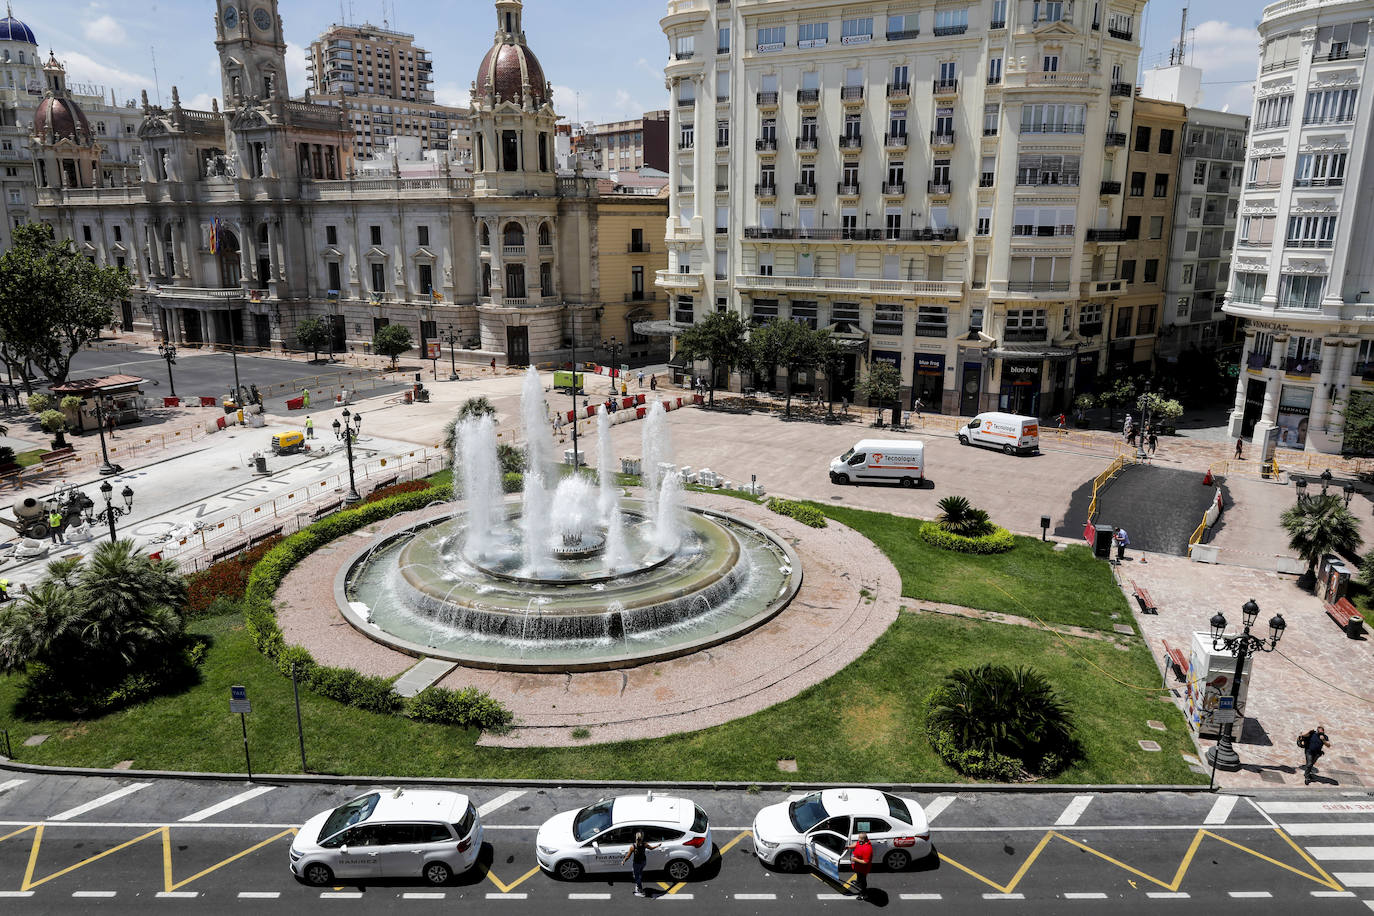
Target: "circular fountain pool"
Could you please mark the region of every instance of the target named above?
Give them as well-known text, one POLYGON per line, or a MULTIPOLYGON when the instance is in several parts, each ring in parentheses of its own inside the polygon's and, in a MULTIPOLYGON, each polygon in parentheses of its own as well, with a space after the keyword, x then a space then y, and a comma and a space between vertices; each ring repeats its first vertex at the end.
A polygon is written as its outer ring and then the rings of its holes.
POLYGON ((589 530, 579 543, 561 542, 534 567, 521 549, 521 511, 513 504, 504 507, 504 524, 496 524, 478 551, 467 534, 466 512, 416 524, 361 550, 341 569, 335 591, 351 623, 372 638, 408 652, 489 668, 569 671, 613 668, 683 655, 735 637, 762 624, 787 605, 801 584, 800 566, 790 547, 767 531, 726 514, 689 509, 682 512, 673 547, 664 548, 648 506, 625 499, 620 504, 615 558, 608 555, 606 530, 589 530))

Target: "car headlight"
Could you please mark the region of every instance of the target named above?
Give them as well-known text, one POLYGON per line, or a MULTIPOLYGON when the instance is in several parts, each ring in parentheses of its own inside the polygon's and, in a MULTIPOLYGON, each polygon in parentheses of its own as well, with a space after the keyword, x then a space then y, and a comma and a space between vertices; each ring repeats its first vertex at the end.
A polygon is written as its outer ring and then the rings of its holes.
POLYGON ((756 833, 754 836, 754 841, 756 845, 766 849, 772 849, 777 848, 780 844, 777 842, 772 842, 764 838, 756 833))
POLYGON ((546 846, 542 845, 537 845, 540 852, 547 856, 554 856, 559 850, 555 847, 546 846))
POLYGON ((290 858, 293 862, 297 861, 303 857, 303 854, 293 847, 290 850, 290 858))

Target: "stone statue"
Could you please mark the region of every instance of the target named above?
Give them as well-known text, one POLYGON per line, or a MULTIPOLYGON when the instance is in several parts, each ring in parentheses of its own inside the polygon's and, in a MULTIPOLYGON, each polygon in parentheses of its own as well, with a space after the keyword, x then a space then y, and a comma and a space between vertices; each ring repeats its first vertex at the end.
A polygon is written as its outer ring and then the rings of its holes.
POLYGON ((264 144, 260 151, 259 158, 259 175, 264 178, 269 177, 269 167, 270 165, 267 148, 264 144))

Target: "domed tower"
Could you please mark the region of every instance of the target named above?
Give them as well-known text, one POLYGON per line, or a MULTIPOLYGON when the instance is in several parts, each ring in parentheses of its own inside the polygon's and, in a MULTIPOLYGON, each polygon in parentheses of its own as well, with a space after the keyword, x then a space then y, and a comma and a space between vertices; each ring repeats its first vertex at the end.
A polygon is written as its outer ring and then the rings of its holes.
POLYGON ((519 0, 495 0, 498 23, 493 46, 483 58, 471 90, 474 143, 475 194, 553 193, 555 185, 553 140, 557 118, 552 105, 552 89, 534 52, 527 46, 522 24, 523 5, 519 0))
POLYGON ((42 60, 34 33, 25 23, 15 18, 7 6, 7 14, 0 22, 0 65, 8 72, 13 73, 14 80, 11 84, 19 98, 36 98, 42 96, 45 87, 41 66, 42 60))
POLYGON ((86 115, 67 89, 64 66, 51 54, 43 68, 47 89, 35 112, 33 130, 39 186, 54 188, 88 188, 98 185, 100 148, 96 143, 86 115))

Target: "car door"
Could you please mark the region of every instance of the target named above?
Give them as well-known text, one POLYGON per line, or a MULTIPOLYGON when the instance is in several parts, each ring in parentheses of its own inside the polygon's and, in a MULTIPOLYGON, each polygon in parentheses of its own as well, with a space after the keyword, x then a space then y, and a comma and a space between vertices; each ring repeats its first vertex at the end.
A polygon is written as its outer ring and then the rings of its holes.
POLYGON ((683 857, 687 850, 682 844, 685 835, 683 831, 671 828, 653 826, 644 828, 646 843, 650 846, 655 846, 659 848, 649 850, 646 855, 646 870, 662 870, 669 860, 676 857, 683 857))
POLYGON ((380 856, 382 849, 380 844, 377 826, 372 824, 362 824, 349 829, 342 835, 337 846, 335 863, 332 867, 337 878, 369 878, 378 874, 380 856))
POLYGON ((585 852, 584 865, 588 871, 613 871, 629 868, 629 863, 625 862, 624 858, 632 842, 636 831, 641 828, 630 825, 624 825, 606 830, 583 847, 585 852))
POLYGON ((868 834, 870 842, 874 849, 873 862, 881 862, 886 852, 892 848, 893 834, 893 826, 887 819, 875 817, 854 816, 852 824, 852 828, 850 832, 851 842, 861 833, 868 834))
POLYGON ((805 850, 805 858, 808 866, 822 876, 838 883, 842 883, 841 872, 846 865, 849 857, 845 851, 849 842, 846 836, 827 830, 815 830, 808 835, 805 850))
POLYGON ((378 866, 377 877, 404 877, 419 876, 423 868, 428 830, 426 825, 406 823, 378 824, 379 845, 377 861, 378 866))

